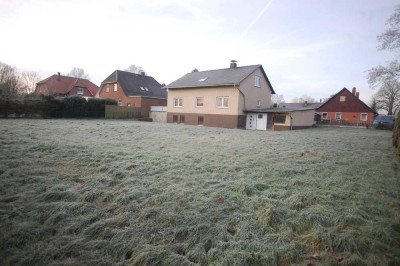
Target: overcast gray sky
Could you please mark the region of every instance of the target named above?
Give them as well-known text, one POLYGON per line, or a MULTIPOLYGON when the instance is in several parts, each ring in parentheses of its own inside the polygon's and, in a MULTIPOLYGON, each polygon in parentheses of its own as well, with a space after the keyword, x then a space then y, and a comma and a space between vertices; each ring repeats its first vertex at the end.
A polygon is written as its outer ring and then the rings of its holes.
POLYGON ((286 101, 306 95, 319 99, 328 97, 344 87, 350 89, 355 86, 361 94, 361 99, 367 103, 374 91, 369 89, 366 79, 366 71, 393 58, 395 54, 377 50, 376 36, 384 31, 386 21, 399 2, 391 0, 223 0, 12 0, 0 0, 0 61, 16 67, 21 70, 36 70, 44 78, 57 72, 66 73, 73 67, 83 68, 97 85, 116 69, 124 69, 133 64, 141 66, 159 82, 168 84, 194 69, 205 70, 227 68, 231 59, 237 60, 239 66, 262 64, 277 94, 283 94, 286 101))

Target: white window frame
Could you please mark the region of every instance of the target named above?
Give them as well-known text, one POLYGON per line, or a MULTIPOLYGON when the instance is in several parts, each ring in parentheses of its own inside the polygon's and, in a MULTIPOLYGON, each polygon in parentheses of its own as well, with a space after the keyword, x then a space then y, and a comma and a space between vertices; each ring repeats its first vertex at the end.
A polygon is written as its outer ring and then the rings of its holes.
POLYGON ((339 121, 342 120, 342 116, 341 112, 336 112, 335 115, 335 120, 339 121), (339 118, 338 120, 338 116, 339 114, 339 118))
POLYGON ((360 116, 360 121, 367 121, 368 119, 368 114, 366 113, 361 113, 360 116), (365 115, 365 119, 363 119, 363 115, 365 115))
POLYGON ((200 107, 200 108, 204 106, 204 97, 196 97, 196 101, 195 105, 196 107, 200 107), (201 99, 202 99, 202 102, 200 106, 198 100, 201 99))
POLYGON ((254 86, 257 87, 261 87, 261 77, 256 75, 254 81, 254 86))
POLYGON ((173 99, 174 103, 173 101, 174 107, 183 107, 183 98, 179 97, 177 97, 173 99))
POLYGON ((109 84, 107 84, 106 87, 106 92, 108 93, 110 91, 109 84))
POLYGON ((328 113, 326 112, 322 112, 322 117, 320 118, 324 119, 328 119, 328 113))
POLYGON ((341 95, 339 99, 340 101, 341 102, 345 102, 346 101, 346 97, 347 96, 343 95, 342 96, 341 95))
POLYGON ((84 93, 84 88, 80 87, 77 87, 77 95, 83 95, 84 93))
POLYGON ((117 83, 115 83, 114 86, 114 92, 116 92, 118 88, 117 83))
POLYGON ((217 108, 229 108, 229 97, 227 96, 219 96, 217 97, 216 98, 216 104, 217 108), (226 103, 225 101, 226 99, 226 103), (219 104, 220 103, 222 104, 219 104))

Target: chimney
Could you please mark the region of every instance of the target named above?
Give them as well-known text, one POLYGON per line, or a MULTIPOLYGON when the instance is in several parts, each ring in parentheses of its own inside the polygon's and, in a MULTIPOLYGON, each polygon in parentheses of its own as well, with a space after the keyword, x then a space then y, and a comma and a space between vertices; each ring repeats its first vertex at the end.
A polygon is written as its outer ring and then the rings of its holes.
POLYGON ((305 101, 304 104, 304 106, 308 106, 308 101, 305 101))
POLYGON ((356 87, 353 87, 352 90, 352 94, 355 95, 356 95, 356 87))
POLYGON ((143 71, 142 71, 139 73, 143 76, 145 76, 145 72, 143 71))
POLYGON ((232 68, 236 68, 237 66, 237 61, 235 60, 231 60, 230 62, 230 66, 231 70, 232 68))
POLYGON ((359 91, 358 93, 357 91, 355 96, 358 98, 359 98, 359 91))
POLYGON ((57 80, 60 80, 60 72, 57 72, 57 80))

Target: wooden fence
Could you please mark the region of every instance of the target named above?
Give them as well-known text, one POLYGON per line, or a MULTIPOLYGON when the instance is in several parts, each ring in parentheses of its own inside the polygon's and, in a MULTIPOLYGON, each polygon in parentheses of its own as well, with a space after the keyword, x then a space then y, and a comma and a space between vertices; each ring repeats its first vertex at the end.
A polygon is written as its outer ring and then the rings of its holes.
POLYGON ((120 106, 110 105, 106 105, 105 112, 105 118, 114 119, 130 119, 139 118, 141 115, 141 108, 139 107, 130 107, 120 106))

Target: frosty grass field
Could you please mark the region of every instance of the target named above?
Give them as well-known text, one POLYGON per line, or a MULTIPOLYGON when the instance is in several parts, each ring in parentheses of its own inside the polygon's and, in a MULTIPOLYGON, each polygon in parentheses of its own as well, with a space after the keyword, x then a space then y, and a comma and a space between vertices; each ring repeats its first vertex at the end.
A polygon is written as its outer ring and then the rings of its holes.
POLYGON ((113 120, 0 120, 0 226, 1 264, 6 265, 96 265, 208 265, 371 264, 400 264, 400 217, 399 213, 400 163, 395 159, 391 144, 391 132, 377 130, 320 128, 287 132, 264 132, 113 120))

